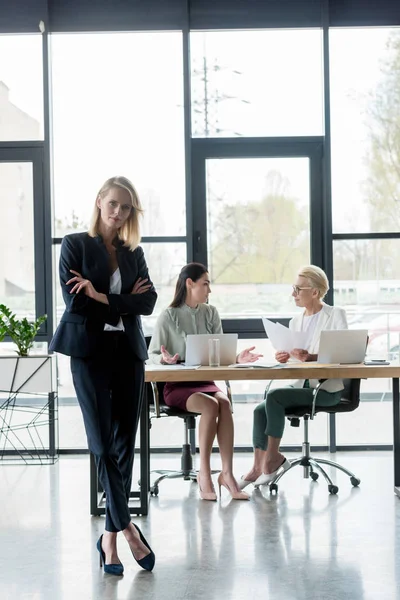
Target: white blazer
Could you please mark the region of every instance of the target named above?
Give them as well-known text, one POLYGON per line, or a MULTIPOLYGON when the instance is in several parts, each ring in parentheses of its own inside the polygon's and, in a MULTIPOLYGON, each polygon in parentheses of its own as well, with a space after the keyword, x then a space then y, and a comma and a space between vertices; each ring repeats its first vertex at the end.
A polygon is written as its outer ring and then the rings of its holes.
MULTIPOLYGON (((348 329, 346 314, 344 309, 337 307, 333 307, 323 303, 310 345, 307 351, 311 354, 318 354, 320 337, 322 330, 333 330, 348 329)), ((327 379, 321 388, 329 392, 335 392, 344 389, 343 383, 341 379, 327 379)), ((296 331, 302 331, 304 313, 294 316, 289 323, 289 329, 296 331)), ((305 380, 296 380, 292 385, 297 388, 303 387, 305 380)), ((309 380, 310 387, 315 388, 319 382, 314 378, 309 380)))

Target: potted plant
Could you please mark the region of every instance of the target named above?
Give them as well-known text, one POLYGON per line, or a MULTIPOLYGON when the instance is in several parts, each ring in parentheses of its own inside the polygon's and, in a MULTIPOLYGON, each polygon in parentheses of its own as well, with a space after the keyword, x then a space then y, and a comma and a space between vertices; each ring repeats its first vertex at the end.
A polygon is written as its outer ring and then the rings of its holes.
POLYGON ((0 392, 8 394, 8 399, 3 399, 0 408, 0 461, 21 459, 27 463, 42 464, 45 459, 54 462, 56 456, 57 424, 57 387, 55 355, 28 355, 36 336, 43 322, 48 318, 44 314, 34 321, 30 321, 26 318, 19 319, 6 305, 0 303, 0 343, 7 336, 14 342, 17 348, 16 355, 0 355, 0 392), (32 394, 36 397, 31 401, 32 394))
POLYGON ((33 322, 29 322, 25 317, 20 320, 16 318, 16 316, 8 307, 3 304, 0 304, 0 343, 8 335, 17 346, 17 354, 22 357, 26 357, 34 342, 36 336, 43 322, 47 319, 47 315, 43 315, 33 322))

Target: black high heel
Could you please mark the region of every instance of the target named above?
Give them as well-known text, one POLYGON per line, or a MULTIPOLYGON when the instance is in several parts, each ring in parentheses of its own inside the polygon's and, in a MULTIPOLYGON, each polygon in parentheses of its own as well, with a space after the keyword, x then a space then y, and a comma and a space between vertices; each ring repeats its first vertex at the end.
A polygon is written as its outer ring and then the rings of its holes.
POLYGON ((148 571, 152 571, 154 567, 155 563, 155 555, 147 541, 143 535, 139 527, 133 523, 131 524, 135 527, 139 534, 141 542, 150 550, 150 554, 139 560, 134 557, 139 566, 144 569, 148 571))
POLYGON ((100 555, 100 568, 104 566, 104 572, 108 574, 119 576, 123 574, 124 568, 122 563, 116 564, 106 564, 105 562, 106 558, 105 553, 102 548, 102 541, 103 535, 101 535, 96 545, 98 551, 100 555))

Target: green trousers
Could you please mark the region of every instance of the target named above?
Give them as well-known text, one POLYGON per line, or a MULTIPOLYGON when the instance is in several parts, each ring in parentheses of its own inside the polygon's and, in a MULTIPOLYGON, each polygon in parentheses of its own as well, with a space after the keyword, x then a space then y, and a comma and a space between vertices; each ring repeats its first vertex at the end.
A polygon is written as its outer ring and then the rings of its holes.
MULTIPOLYGON (((305 406, 311 406, 313 401, 313 389, 308 387, 308 380, 303 388, 294 388, 290 386, 274 389, 268 392, 266 401, 264 401, 255 407, 253 418, 253 447, 263 450, 267 450, 267 441, 268 436, 278 438, 282 438, 285 424, 285 409, 292 407, 305 406)), ((334 406, 340 402, 342 392, 328 392, 324 390, 319 390, 317 397, 317 405, 322 406, 334 406)))

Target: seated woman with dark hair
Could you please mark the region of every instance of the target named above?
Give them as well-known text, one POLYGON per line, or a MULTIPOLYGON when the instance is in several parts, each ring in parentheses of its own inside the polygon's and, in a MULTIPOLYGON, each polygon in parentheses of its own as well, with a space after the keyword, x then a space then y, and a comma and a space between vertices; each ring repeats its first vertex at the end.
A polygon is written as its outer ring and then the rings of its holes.
MULTIPOLYGON (((228 397, 212 382, 191 382, 189 383, 166 383, 164 390, 164 398, 167 405, 178 407, 188 411, 201 414, 199 428, 200 468, 198 478, 200 497, 205 500, 216 500, 216 495, 211 476, 210 460, 213 442, 217 435, 222 463, 222 471, 218 478, 219 489, 223 485, 235 500, 246 500, 250 497, 240 490, 233 474, 233 446, 234 428, 231 407, 228 397)), ((174 364, 185 358, 186 334, 217 334, 222 333, 221 321, 216 308, 206 303, 211 292, 209 275, 206 267, 198 263, 190 263, 182 269, 178 279, 174 298, 170 306, 162 312, 157 321, 149 349, 149 362, 157 364, 174 364)), ((254 347, 241 351, 237 358, 237 363, 254 362, 260 355, 253 353, 254 347)))

